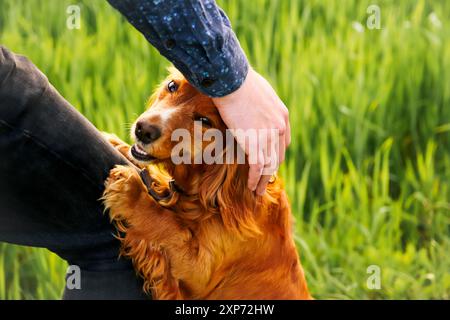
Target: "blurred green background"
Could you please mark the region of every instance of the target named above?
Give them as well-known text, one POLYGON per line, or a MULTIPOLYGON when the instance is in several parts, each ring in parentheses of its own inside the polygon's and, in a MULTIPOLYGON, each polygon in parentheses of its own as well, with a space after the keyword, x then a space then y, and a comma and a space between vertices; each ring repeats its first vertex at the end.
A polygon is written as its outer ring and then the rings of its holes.
MULTIPOLYGON (((318 299, 450 299, 450 21, 450 1, 390 0, 381 1, 349 0, 219 0, 228 15, 252 65, 270 80, 290 110, 292 141, 285 164, 281 168, 296 220, 296 240, 312 294, 318 299), (381 30, 367 28, 368 5, 376 3, 381 10, 381 30), (381 271, 381 290, 371 290, 367 285, 369 265, 379 266, 381 271)), ((113 132, 126 139, 128 126, 144 109, 145 102, 155 86, 165 75, 168 64, 127 22, 104 1, 28 0, 0 0, 0 42, 15 52, 25 54, 41 69, 60 92, 101 130, 113 132), (68 30, 66 7, 77 3, 81 8, 81 30, 68 30)), ((64 285, 65 263, 45 250, 0 244, 0 299, 59 299, 64 285)))

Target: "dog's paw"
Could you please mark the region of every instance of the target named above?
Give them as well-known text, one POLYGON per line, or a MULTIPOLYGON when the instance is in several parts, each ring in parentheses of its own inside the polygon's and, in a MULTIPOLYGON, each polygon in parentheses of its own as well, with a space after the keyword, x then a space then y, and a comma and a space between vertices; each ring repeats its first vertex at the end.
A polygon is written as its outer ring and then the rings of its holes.
POLYGON ((119 165, 115 166, 110 172, 109 176, 105 182, 105 186, 107 190, 112 190, 122 192, 126 191, 127 187, 127 181, 135 174, 135 170, 127 166, 119 165))
POLYGON ((135 165, 139 167, 138 163, 135 160, 131 155, 130 151, 131 147, 130 145, 123 141, 114 134, 109 133, 105 132, 101 132, 106 141, 111 145, 118 151, 126 158, 135 165))
POLYGON ((109 176, 105 182, 105 195, 113 195, 117 197, 121 196, 130 199, 135 197, 131 193, 135 193, 143 191, 143 186, 139 174, 137 170, 131 166, 121 165, 116 165, 110 172, 109 176))
POLYGON ((102 132, 102 135, 106 141, 114 147, 120 146, 123 145, 127 145, 127 144, 114 134, 105 132, 102 132))
POLYGON ((129 161, 134 165, 139 168, 143 169, 142 168, 146 167, 142 163, 136 160, 131 154, 130 149, 131 151, 131 146, 127 144, 127 143, 123 141, 114 134, 109 133, 105 132, 101 132, 103 136, 106 140, 110 144, 129 161))
POLYGON ((118 165, 110 171, 109 176, 105 182, 105 188, 102 199, 106 209, 110 209, 110 215, 112 220, 119 219, 126 213, 131 211, 138 199, 142 190, 141 184, 139 181, 139 176, 137 172, 133 167, 118 165))

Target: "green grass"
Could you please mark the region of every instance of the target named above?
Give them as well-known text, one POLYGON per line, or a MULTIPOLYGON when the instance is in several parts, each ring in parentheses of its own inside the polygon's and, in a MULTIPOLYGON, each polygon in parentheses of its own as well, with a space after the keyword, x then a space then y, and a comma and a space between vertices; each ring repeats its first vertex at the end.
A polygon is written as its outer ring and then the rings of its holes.
MULTIPOLYGON (((450 299, 450 23, 450 1, 377 0, 381 10, 381 30, 366 29, 367 7, 375 1, 341 0, 219 0, 228 14, 253 66, 269 79, 289 108, 292 130, 292 143, 282 170, 296 220, 296 239, 311 291, 317 299, 450 299), (367 269, 371 264, 381 267, 381 290, 367 289, 367 269)), ((25 54, 44 72, 59 91, 100 129, 127 137, 127 124, 143 111, 145 100, 164 75, 167 62, 104 1, 82 1, 82 30, 69 30, 65 27, 66 7, 73 1, 37 0, 0 0, 0 42, 17 52, 25 54)), ((0 244, 0 299, 31 299, 60 298, 66 264, 44 250, 0 244)))

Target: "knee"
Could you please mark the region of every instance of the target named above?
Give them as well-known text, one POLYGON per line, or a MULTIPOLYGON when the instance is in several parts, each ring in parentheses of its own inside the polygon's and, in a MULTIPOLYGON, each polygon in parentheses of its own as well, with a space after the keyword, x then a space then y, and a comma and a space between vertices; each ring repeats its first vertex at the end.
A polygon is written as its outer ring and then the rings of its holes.
POLYGON ((11 51, 10 51, 5 47, 0 45, 0 92, 4 91, 4 87, 6 88, 16 67, 16 63, 14 57, 14 56, 11 51))
POLYGON ((7 115, 11 116, 13 114, 21 111, 30 102, 41 96, 48 86, 48 80, 37 67, 32 64, 26 57, 19 55, 13 53, 4 46, 0 46, 0 119, 4 119, 7 115))

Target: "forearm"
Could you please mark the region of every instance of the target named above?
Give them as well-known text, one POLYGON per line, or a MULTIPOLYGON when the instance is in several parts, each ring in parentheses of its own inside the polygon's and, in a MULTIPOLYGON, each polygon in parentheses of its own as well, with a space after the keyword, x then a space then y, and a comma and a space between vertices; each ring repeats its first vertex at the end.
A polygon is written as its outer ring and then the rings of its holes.
POLYGON ((248 62, 231 27, 230 23, 224 12, 217 6, 213 0, 166 0, 162 1, 148 0, 108 0, 109 3, 122 13, 133 26, 143 34, 150 43, 158 49, 160 53, 173 63, 197 89, 212 97, 219 97, 227 95, 238 89, 244 81, 248 71, 248 62))

